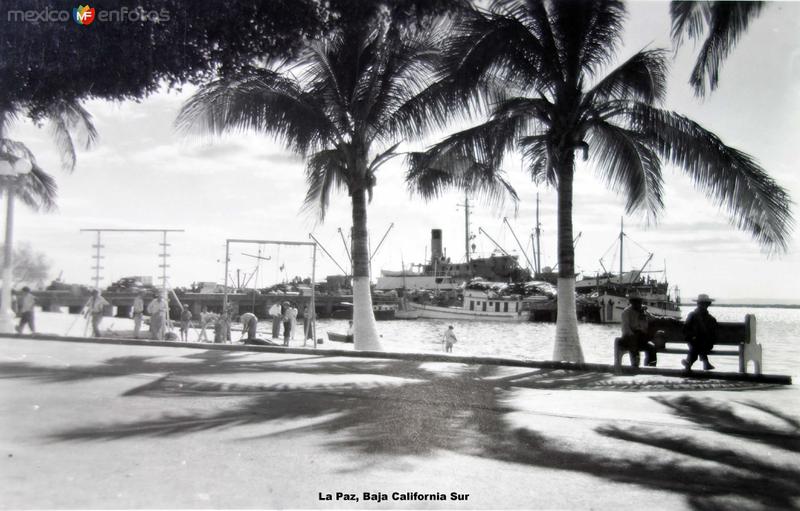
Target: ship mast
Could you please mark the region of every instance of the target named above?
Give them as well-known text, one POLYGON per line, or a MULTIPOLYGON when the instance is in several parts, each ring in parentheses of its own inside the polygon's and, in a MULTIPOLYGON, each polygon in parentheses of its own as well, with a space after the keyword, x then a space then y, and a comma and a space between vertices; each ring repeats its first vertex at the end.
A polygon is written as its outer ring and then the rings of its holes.
POLYGON ((541 273, 541 262, 540 239, 540 225, 541 227, 539 216, 539 193, 537 190, 536 199, 536 225, 535 229, 536 241, 536 262, 535 260, 536 267, 535 269, 536 273, 541 273))
POLYGON ((467 264, 470 262, 470 250, 469 246, 470 238, 470 230, 469 217, 470 213, 469 208, 469 201, 468 192, 465 191, 465 201, 464 205, 465 217, 465 260, 467 264))
POLYGON ((620 232, 619 236, 620 246, 620 262, 619 266, 620 284, 624 283, 623 282, 623 237, 624 233, 623 226, 623 217, 621 217, 620 224, 620 232))

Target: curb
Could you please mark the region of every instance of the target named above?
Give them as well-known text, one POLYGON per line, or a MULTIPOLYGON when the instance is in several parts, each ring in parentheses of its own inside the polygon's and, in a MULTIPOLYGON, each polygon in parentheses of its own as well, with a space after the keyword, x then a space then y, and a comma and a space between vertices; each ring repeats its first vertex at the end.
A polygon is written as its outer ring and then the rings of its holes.
POLYGON ((150 346, 230 351, 305 354, 322 356, 379 359, 391 359, 421 362, 444 362, 477 365, 490 365, 576 371, 609 373, 623 375, 655 375, 702 380, 720 380, 770 384, 791 385, 793 380, 789 375, 740 373, 732 372, 705 372, 695 371, 688 373, 680 369, 671 369, 644 367, 636 369, 623 366, 618 372, 611 364, 579 363, 486 357, 477 357, 442 355, 431 353, 413 353, 302 348, 295 348, 280 346, 271 346, 165 341, 140 340, 119 338, 91 338, 38 334, 31 335, 11 334, 3 334, 1 338, 10 339, 52 341, 135 346, 150 346))

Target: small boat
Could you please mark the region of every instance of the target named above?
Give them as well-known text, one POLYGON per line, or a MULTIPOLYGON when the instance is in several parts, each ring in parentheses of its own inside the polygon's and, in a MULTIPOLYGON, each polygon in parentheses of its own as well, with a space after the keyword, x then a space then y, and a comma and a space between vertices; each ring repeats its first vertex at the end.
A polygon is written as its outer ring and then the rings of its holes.
POLYGON ((353 336, 349 335, 341 334, 328 331, 327 334, 329 341, 347 343, 353 343, 353 336))
POLYGON ((529 319, 530 311, 524 309, 521 296, 517 295, 499 295, 491 291, 465 289, 462 305, 446 307, 410 302, 408 307, 418 312, 419 318, 432 319, 463 320, 510 321, 525 321, 529 319))
MULTIPOLYGON (((373 305, 373 312, 376 320, 391 320, 395 319, 395 313, 397 310, 397 305, 390 303, 378 303, 373 305)), ((353 319, 353 304, 349 302, 341 302, 335 305, 336 308, 331 312, 331 317, 335 319, 353 319)))

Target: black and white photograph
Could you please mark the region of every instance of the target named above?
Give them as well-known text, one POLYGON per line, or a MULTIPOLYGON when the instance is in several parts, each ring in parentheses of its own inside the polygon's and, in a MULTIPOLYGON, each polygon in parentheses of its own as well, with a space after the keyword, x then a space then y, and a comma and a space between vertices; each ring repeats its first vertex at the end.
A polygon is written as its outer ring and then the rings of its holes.
POLYGON ((797 202, 800 195, 800 1, 526 0, 0 0, 0 509, 263 509, 800 510, 800 243, 797 202))

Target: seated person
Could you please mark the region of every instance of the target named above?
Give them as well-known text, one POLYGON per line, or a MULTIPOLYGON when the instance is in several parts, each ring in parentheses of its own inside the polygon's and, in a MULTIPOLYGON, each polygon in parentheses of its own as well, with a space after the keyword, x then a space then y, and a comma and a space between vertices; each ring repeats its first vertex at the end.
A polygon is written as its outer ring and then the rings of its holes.
POLYGON ((631 292, 628 297, 630 305, 623 311, 621 320, 622 338, 622 348, 629 351, 632 367, 639 367, 639 351, 645 351, 645 365, 655 367, 657 359, 655 346, 649 333, 649 317, 645 311, 642 297, 635 292, 631 292))
POLYGON ((687 344, 689 345, 689 354, 687 359, 682 360, 682 363, 687 370, 691 370, 692 364, 699 358, 703 363, 704 370, 713 370, 714 366, 710 362, 707 355, 712 351, 717 335, 717 320, 707 311, 713 300, 706 294, 700 294, 696 300, 697 308, 689 313, 685 323, 684 332, 687 344))

